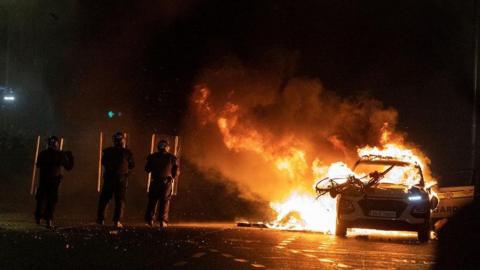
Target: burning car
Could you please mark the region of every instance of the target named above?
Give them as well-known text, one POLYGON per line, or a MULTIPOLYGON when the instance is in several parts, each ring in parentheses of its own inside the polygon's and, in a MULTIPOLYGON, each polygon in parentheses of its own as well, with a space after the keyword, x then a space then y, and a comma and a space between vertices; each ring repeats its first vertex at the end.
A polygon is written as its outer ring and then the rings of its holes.
POLYGON ((348 228, 357 228, 391 230, 414 231, 418 232, 418 240, 424 242, 429 240, 430 232, 430 213, 438 204, 438 200, 431 190, 425 186, 425 182, 421 167, 415 162, 402 160, 390 157, 370 155, 360 157, 353 169, 353 174, 343 179, 330 178, 320 180, 316 186, 317 192, 321 195, 328 193, 337 200, 336 231, 336 236, 346 236, 348 228))

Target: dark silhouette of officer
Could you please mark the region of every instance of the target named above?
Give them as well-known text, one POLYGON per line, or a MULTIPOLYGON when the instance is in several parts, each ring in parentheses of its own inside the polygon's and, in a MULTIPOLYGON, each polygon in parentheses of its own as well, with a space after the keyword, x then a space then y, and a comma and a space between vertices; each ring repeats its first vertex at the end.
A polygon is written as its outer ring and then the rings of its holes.
POLYGON ((133 156, 130 150, 125 147, 126 138, 122 132, 118 132, 113 135, 113 146, 103 150, 102 160, 102 164, 104 168, 104 183, 100 194, 97 215, 97 223, 103 226, 104 222, 105 210, 110 200, 114 197, 115 201, 115 205, 113 218, 114 226, 118 228, 124 227, 123 226, 120 221, 122 216, 126 192, 128 184, 128 176, 130 172, 135 166, 133 156))
POLYGON ((178 170, 177 159, 175 155, 169 152, 169 146, 167 140, 162 140, 157 144, 158 152, 151 154, 147 157, 147 162, 145 167, 145 171, 152 174, 152 180, 149 191, 147 207, 145 215, 145 220, 148 225, 153 226, 155 221, 154 219, 156 208, 158 209, 158 214, 157 219, 161 228, 165 228, 168 224, 168 220, 171 194, 172 196, 173 181, 179 172, 178 170))
POLYGON ((480 261, 477 246, 480 241, 480 199, 476 199, 474 202, 466 206, 455 214, 440 230, 438 235, 439 239, 437 254, 437 263, 433 269, 479 269, 480 261))
POLYGON ((55 136, 50 136, 47 141, 47 149, 40 152, 37 161, 36 165, 40 172, 39 183, 36 193, 36 200, 35 219, 37 224, 41 224, 41 219, 45 219, 47 228, 53 228, 53 219, 55 207, 58 201, 58 191, 61 180, 63 178, 62 171, 62 167, 70 171, 73 167, 74 161, 72 153, 69 151, 60 151, 60 140, 55 136))

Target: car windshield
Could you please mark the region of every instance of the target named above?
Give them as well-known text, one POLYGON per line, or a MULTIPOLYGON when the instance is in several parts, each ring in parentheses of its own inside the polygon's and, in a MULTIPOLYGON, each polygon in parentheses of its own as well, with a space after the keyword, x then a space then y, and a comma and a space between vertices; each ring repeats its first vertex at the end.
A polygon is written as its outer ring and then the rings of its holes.
POLYGON ((354 169, 354 173, 356 177, 366 181, 369 179, 369 174, 376 172, 381 174, 386 173, 380 181, 380 183, 388 183, 408 185, 408 186, 419 185, 421 182, 422 177, 418 168, 412 164, 408 163, 401 163, 395 164, 385 163, 365 162, 359 161, 354 169))

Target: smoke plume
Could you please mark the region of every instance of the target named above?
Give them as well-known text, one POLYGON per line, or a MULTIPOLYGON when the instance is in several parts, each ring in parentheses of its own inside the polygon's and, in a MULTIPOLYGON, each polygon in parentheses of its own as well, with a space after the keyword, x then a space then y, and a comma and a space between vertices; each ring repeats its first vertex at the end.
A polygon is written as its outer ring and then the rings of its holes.
POLYGON ((209 67, 199 74, 191 100, 191 108, 186 130, 185 151, 190 160, 204 170, 215 169, 239 185, 246 197, 257 195, 269 201, 282 199, 293 190, 311 190, 315 178, 311 168, 313 164, 326 166, 333 162, 342 161, 351 166, 358 157, 357 149, 367 145, 378 146, 387 134, 391 140, 404 142, 404 134, 395 131, 398 113, 395 109, 386 107, 379 101, 366 96, 342 97, 324 87, 319 79, 290 76, 286 79, 283 65, 278 65, 278 61, 267 60, 265 64, 252 66, 241 62, 234 58, 229 58, 209 67))

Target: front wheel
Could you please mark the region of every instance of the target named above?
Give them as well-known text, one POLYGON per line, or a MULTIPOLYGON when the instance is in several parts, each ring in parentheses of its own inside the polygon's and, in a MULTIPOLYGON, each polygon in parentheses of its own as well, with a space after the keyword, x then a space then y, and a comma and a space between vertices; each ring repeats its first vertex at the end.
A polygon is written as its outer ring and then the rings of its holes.
POLYGON ((429 224, 425 224, 424 226, 417 231, 417 235, 419 242, 423 243, 428 242, 428 241, 430 238, 430 226, 429 224))
POLYGON ((339 222, 337 220, 336 227, 335 235, 341 237, 346 237, 347 233, 347 227, 339 222))

